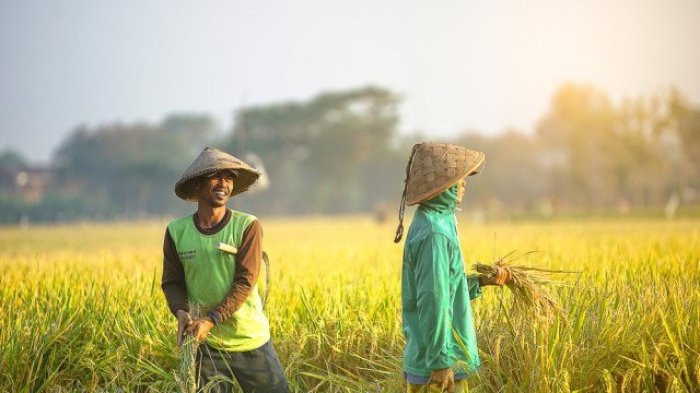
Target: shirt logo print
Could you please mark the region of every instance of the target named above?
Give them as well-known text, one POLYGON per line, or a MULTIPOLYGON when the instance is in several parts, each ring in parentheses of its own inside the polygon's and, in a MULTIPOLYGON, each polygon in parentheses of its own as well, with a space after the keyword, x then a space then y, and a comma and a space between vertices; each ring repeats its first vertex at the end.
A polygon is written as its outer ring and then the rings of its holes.
POLYGON ((196 258, 197 252, 197 250, 188 250, 186 251, 178 252, 178 255, 181 261, 188 261, 193 259, 196 258))

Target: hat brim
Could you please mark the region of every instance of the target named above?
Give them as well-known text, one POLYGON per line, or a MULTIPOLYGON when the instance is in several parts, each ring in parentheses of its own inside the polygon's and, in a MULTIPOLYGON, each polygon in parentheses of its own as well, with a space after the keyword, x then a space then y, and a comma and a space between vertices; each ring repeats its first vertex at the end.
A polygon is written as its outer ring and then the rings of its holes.
POLYGON ((257 180, 260 175, 260 173, 245 169, 239 168, 209 168, 200 171, 178 181, 175 186, 175 192, 178 197, 187 201, 198 202, 198 197, 196 191, 197 185, 203 178, 207 178, 220 171, 227 170, 233 171, 236 175, 233 182, 234 186, 230 196, 239 194, 249 189, 257 180))

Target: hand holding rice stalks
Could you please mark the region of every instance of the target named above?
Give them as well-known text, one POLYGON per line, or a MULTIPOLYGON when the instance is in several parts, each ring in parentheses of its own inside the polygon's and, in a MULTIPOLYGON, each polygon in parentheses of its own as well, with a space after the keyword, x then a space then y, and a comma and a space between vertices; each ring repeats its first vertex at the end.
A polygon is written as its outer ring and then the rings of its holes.
MULTIPOLYGON (((553 295, 545 287, 546 284, 553 284, 562 285, 560 282, 550 279, 548 274, 555 273, 577 273, 572 271, 550 270, 518 265, 511 265, 506 259, 516 251, 512 251, 503 257, 497 260, 493 265, 489 265, 477 262, 474 266, 475 270, 482 275, 493 280, 501 268, 507 270, 507 278, 504 285, 513 292, 513 308, 523 312, 529 311, 538 313, 563 315, 563 310, 553 295)), ((522 255, 526 255, 536 252, 531 251, 522 255)))

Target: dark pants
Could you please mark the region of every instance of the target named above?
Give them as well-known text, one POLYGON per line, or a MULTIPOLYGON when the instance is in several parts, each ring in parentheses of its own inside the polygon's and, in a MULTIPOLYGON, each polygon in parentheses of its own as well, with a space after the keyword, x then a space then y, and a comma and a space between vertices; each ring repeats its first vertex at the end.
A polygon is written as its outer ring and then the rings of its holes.
POLYGON ((200 345, 197 354, 198 392, 227 393, 233 392, 234 380, 238 382, 244 393, 289 393, 289 388, 281 366, 271 341, 260 347, 251 351, 237 352, 222 351, 204 344, 200 345))

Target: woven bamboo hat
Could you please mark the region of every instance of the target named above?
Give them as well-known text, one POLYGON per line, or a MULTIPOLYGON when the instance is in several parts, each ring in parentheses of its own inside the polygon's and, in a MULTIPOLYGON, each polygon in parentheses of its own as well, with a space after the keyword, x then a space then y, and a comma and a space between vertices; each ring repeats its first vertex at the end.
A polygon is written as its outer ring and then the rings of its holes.
POLYGON ((177 196, 186 201, 197 201, 195 190, 198 178, 211 175, 222 170, 230 170, 235 173, 234 187, 231 194, 232 196, 245 191, 256 182, 260 175, 258 171, 239 159, 227 153, 211 147, 206 147, 199 155, 189 167, 185 171, 179 180, 175 183, 175 192, 177 196))
POLYGON ((484 165, 485 157, 484 153, 453 144, 449 144, 429 142, 425 142, 414 145, 406 170, 405 186, 399 212, 399 224, 394 242, 400 241, 403 233, 403 216, 405 205, 414 205, 430 199, 452 186, 460 179, 466 176, 470 176, 478 173, 484 165))

